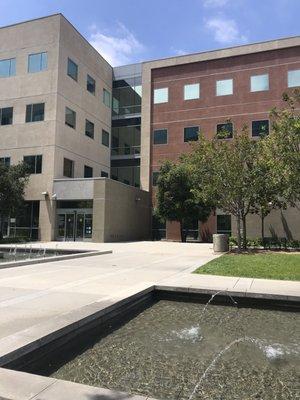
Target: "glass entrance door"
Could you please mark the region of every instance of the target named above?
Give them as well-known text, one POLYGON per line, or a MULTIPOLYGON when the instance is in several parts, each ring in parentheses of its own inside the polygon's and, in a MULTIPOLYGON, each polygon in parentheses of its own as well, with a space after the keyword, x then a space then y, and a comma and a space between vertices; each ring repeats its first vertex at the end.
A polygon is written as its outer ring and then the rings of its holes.
POLYGON ((66 216, 66 221, 65 236, 65 240, 74 240, 74 236, 75 232, 74 233, 75 225, 75 213, 67 213, 66 216))
POLYGON ((57 220, 57 239, 59 240, 72 241, 76 240, 80 241, 92 239, 92 215, 90 211, 76 210, 72 211, 62 212, 58 209, 57 220))

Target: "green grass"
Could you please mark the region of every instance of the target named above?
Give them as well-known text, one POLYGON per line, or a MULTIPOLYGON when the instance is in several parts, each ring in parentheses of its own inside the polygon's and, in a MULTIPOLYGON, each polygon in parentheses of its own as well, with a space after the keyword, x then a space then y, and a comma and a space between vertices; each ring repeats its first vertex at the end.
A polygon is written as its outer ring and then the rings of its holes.
POLYGON ((233 253, 224 255, 209 262, 195 271, 193 272, 200 274, 205 274, 227 276, 232 276, 256 278, 288 280, 300 280, 300 254, 279 254, 273 253, 235 254, 233 253))

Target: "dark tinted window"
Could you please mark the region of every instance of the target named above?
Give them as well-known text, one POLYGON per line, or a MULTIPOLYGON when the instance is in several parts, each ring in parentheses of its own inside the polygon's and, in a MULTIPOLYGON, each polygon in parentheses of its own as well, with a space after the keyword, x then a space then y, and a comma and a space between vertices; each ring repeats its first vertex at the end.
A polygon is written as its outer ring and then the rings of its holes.
POLYGON ((152 185, 155 186, 157 185, 157 181, 159 176, 159 172, 158 171, 154 171, 152 174, 152 185))
POLYGON ((167 144, 168 140, 168 134, 167 129, 160 129, 158 130, 154 130, 153 135, 153 143, 156 144, 167 144))
POLYGON ((95 94, 96 83, 94 79, 89 75, 87 75, 87 89, 90 93, 95 94))
POLYGON ((267 120, 262 120, 258 121, 252 121, 252 135, 253 137, 257 137, 261 136, 266 135, 269 133, 269 121, 267 120))
POLYGON ((67 72, 68 76, 69 76, 76 81, 77 81, 78 77, 78 68, 77 64, 70 59, 68 59, 68 63, 67 72))
POLYGON ((217 127, 217 137, 221 139, 233 138, 233 124, 231 123, 225 123, 223 124, 218 124, 217 127))
POLYGON ((84 178, 89 178, 93 177, 93 168, 85 165, 84 168, 84 178))
POLYGON ((8 167, 10 166, 10 157, 0 157, 0 164, 2 164, 8 167))
POLYGON ((63 175, 66 177, 73 178, 74 176, 74 161, 70 160, 71 159, 64 158, 63 171, 63 175))
POLYGON ((231 216, 229 215, 217 215, 217 233, 225 233, 231 235, 231 216))
POLYGON ((109 133, 107 131, 103 130, 102 131, 102 144, 105 146, 109 147, 109 133))
POLYGON ((65 113, 65 124, 74 129, 76 128, 76 112, 75 112, 67 107, 66 106, 65 113))
POLYGON ((28 167, 29 171, 29 173, 34 174, 38 174, 42 172, 42 155, 31 155, 29 156, 24 156, 24 163, 26 163, 28 167))
POLYGON ((101 171, 101 177, 107 177, 108 179, 109 174, 107 172, 103 171, 101 171))
POLYGON ((93 139, 94 139, 94 124, 88 120, 86 120, 85 131, 85 135, 93 139))
POLYGON ((13 107, 7 107, 9 108, 4 108, 0 109, 0 125, 8 125, 12 124, 13 118, 13 107))
POLYGON ((44 119, 44 103, 40 103, 36 104, 31 104, 26 106, 26 122, 34 122, 43 121, 44 119))
POLYGON ((199 127, 188 127, 184 128, 184 142, 195 141, 199 140, 198 139, 199 131, 199 127))

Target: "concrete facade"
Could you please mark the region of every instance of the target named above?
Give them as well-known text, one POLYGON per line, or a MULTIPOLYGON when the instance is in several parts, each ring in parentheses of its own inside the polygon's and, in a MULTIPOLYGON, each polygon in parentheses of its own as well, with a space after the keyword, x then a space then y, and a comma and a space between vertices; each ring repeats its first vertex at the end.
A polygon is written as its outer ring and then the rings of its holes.
MULTIPOLYGON (((251 129, 251 122, 268 119, 270 108, 282 106, 281 95, 287 88, 287 73, 291 70, 300 69, 300 37, 289 38, 219 50, 175 57, 119 67, 114 69, 80 34, 61 14, 0 28, 0 60, 16 59, 16 73, 9 77, 0 78, 0 108, 13 107, 13 124, 0 126, 0 158, 9 157, 12 164, 22 161, 24 156, 42 155, 42 172, 31 175, 24 200, 39 203, 38 238, 44 242, 57 238, 59 219, 56 200, 71 201, 68 213, 81 198, 93 202, 93 208, 88 207, 85 212, 93 218, 93 232, 87 240, 108 241, 143 239, 151 237, 148 191, 154 207, 155 189, 152 184, 152 173, 159 170, 161 162, 167 159, 174 161, 184 152, 189 152, 190 146, 184 140, 183 131, 185 127, 197 126, 208 139, 216 134, 216 125, 231 119, 234 131, 240 131, 245 124, 251 129), (104 89, 112 98, 113 90, 121 87, 124 93, 138 93, 138 104, 126 104, 120 102, 120 112, 114 109, 113 117, 111 107, 103 101, 104 89), (36 122, 25 122, 26 105, 45 103, 44 120, 36 122), (39 72, 28 72, 29 55, 47 52, 47 67, 39 72), (250 76, 269 74, 269 90, 250 92, 250 76), (233 94, 225 96, 216 96, 216 80, 233 79, 233 94), (184 101, 184 84, 200 83, 200 98, 184 101), (111 140, 112 130, 123 129, 117 140, 116 149, 112 153, 110 139, 107 147, 102 142, 102 130, 108 132, 111 140), (158 88, 168 88, 169 95, 167 103, 153 104, 153 91, 158 88), (153 133, 154 129, 168 129, 168 140, 166 144, 153 144, 153 133), (84 181, 86 166, 93 169, 93 178, 108 176, 127 184, 118 184, 109 180, 84 181), (66 107, 76 113, 76 125, 73 129, 65 123, 66 107), (72 161, 72 184, 64 175, 64 159, 72 161), (77 65, 77 79, 73 79, 67 73, 69 59, 77 65), (94 125, 94 138, 85 134, 86 119, 94 125), (95 80, 95 94, 87 90, 87 76, 95 80), (59 197, 57 180, 65 179, 64 195, 59 197), (131 134, 140 136, 140 142, 132 139, 131 134), (139 175, 141 191, 128 185, 139 186, 139 175)), ((300 238, 299 210, 295 208, 280 212, 272 212, 265 220, 265 233, 296 239, 300 238)), ((218 215, 222 215, 222 210, 217 210, 206 223, 198 226, 199 236, 203 240, 208 240, 217 229, 218 215)), ((166 239, 179 240, 180 232, 178 224, 166 221, 166 239)), ((260 222, 257 217, 249 216, 248 229, 249 236, 260 236, 260 222)), ((73 229, 77 229, 76 213, 73 229)), ((236 223, 232 220, 232 232, 236 223)))

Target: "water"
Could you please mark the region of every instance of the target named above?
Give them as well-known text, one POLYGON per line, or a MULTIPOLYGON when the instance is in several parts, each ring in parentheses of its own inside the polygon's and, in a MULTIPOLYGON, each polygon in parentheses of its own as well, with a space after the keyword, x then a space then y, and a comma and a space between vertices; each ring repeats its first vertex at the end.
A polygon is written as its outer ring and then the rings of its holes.
POLYGON ((3 258, 0 256, 0 266, 2 262, 3 263, 17 261, 35 259, 39 258, 52 257, 58 255, 62 255, 66 253, 60 252, 57 248, 53 250, 49 250, 41 246, 38 248, 32 248, 31 245, 24 245, 24 247, 13 246, 9 248, 0 248, 0 252, 4 254, 3 258))
POLYGON ((58 378, 95 386, 110 388, 136 394, 148 395, 157 399, 240 400, 246 399, 281 400, 294 400, 300 397, 297 387, 300 377, 299 318, 296 313, 212 305, 206 311, 199 322, 199 311, 205 307, 201 304, 167 301, 163 300, 155 304, 119 328, 87 348, 87 342, 77 343, 77 355, 72 360, 61 366, 52 360, 52 376, 58 378), (252 340, 243 340, 245 336, 252 340))

